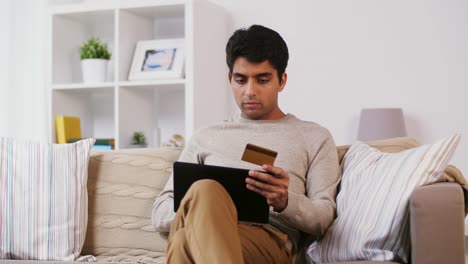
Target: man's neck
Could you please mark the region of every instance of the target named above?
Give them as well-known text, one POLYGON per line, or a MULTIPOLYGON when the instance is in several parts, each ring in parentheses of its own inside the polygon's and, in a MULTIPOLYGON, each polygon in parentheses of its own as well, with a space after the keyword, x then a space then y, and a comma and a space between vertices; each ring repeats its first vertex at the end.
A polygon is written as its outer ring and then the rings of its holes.
POLYGON ((243 113, 241 113, 241 116, 245 119, 256 121, 269 121, 278 120, 283 118, 287 115, 279 109, 277 111, 273 112, 270 113, 257 119, 248 117, 243 113))

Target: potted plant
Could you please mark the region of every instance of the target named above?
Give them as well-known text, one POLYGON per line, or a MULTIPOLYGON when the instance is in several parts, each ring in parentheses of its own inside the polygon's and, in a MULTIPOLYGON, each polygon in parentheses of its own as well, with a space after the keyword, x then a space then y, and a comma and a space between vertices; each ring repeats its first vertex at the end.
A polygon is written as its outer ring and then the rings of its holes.
POLYGON ((146 139, 144 133, 140 131, 133 132, 132 143, 130 147, 135 148, 143 148, 147 146, 146 139))
POLYGON ((85 83, 98 83, 106 81, 107 71, 107 66, 109 61, 111 57, 111 54, 106 44, 102 42, 97 38, 91 38, 80 47, 80 55, 82 67, 83 81, 85 83))

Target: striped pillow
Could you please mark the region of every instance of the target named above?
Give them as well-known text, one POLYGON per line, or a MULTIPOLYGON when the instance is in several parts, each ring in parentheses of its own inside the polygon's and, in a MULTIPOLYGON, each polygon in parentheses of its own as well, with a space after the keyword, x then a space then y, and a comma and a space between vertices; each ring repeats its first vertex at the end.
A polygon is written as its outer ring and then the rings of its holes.
POLYGON ((450 160, 460 139, 460 135, 453 135, 434 144, 407 150, 397 153, 384 153, 361 142, 354 144, 345 155, 343 163, 343 173, 340 192, 337 197, 337 217, 321 241, 314 242, 308 249, 309 259, 314 263, 363 260, 382 261, 399 261, 408 262, 410 253, 409 220, 409 212, 408 207, 410 195, 416 187, 435 182, 450 160))
POLYGON ((95 140, 91 139, 82 140, 72 144, 45 144, 16 140, 9 138, 1 138, 0 144, 0 258, 5 259, 55 260, 72 261, 78 258, 84 242, 87 223, 87 211, 88 201, 86 185, 90 150, 95 140))

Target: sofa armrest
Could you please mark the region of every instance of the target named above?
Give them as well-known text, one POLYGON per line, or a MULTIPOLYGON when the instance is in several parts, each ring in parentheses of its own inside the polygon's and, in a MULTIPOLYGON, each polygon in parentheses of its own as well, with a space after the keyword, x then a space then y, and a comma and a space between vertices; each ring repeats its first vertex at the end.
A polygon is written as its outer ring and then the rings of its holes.
POLYGON ((410 223, 411 235, 412 257, 412 264, 451 263, 453 264, 464 263, 464 205, 464 195, 461 186, 455 183, 439 183, 431 185, 418 187, 413 193, 410 200, 410 223))

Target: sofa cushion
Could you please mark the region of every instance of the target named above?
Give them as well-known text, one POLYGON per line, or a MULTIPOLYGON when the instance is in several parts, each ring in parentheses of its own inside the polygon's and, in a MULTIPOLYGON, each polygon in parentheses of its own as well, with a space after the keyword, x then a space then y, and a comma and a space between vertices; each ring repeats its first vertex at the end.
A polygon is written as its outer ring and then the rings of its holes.
POLYGON ((394 260, 408 262, 410 249, 409 230, 409 218, 408 202, 412 191, 419 186, 437 181, 453 154, 459 140, 460 135, 454 135, 431 145, 427 145, 397 153, 384 153, 361 142, 354 144, 346 154, 343 160, 343 173, 340 192, 337 197, 337 217, 321 241, 312 243, 308 252, 312 262, 326 262, 360 260, 389 261, 394 260))
POLYGON ((90 158, 88 187, 89 195, 89 224, 83 253, 95 255, 99 261, 110 262, 155 263, 165 263, 166 236, 154 230, 151 223, 151 215, 154 199, 163 188, 171 173, 173 163, 180 154, 180 150, 171 148, 161 148, 159 149, 137 149, 113 151, 99 151, 93 152, 90 158))
MULTIPOLYGON (((399 138, 393 138, 371 141, 366 143, 371 146, 383 152, 392 153, 401 152, 401 151, 419 146, 418 142, 415 139, 406 137, 401 137, 399 138)), ((338 146, 337 149, 340 164, 341 164, 344 156, 351 146, 352 145, 346 145, 342 146, 338 146)))
POLYGON ((84 242, 87 223, 87 191, 86 187, 88 170, 88 160, 91 147, 94 143, 94 139, 82 140, 72 144, 44 144, 36 142, 16 140, 9 138, 0 139, 0 259, 27 259, 73 261, 78 258, 84 242))

